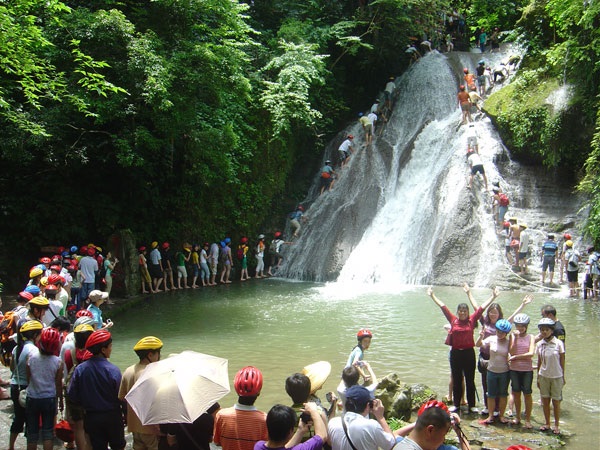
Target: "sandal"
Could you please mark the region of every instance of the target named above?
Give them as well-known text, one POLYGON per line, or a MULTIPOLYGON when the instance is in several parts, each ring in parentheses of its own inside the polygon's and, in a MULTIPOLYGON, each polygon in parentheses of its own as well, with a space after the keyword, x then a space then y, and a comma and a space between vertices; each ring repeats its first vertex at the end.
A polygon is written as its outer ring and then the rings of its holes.
POLYGON ((511 423, 511 421, 503 417, 499 419, 500 423, 505 424, 511 423))
POLYGON ((516 426, 520 425, 521 421, 517 419, 512 419, 514 420, 510 421, 513 425, 518 425, 516 426))
POLYGON ((554 427, 553 430, 553 434, 555 435, 559 435, 560 433, 560 431, 558 427, 554 427))
POLYGON ((550 430, 551 428, 550 426, 544 425, 539 428, 539 431, 544 432, 546 432, 550 430))
POLYGON ((533 427, 531 423, 527 421, 526 420, 524 427, 526 429, 532 429, 533 427))
POLYGON ((494 423, 494 420, 492 419, 481 419, 483 420, 478 420, 478 423, 481 425, 490 425, 494 423))

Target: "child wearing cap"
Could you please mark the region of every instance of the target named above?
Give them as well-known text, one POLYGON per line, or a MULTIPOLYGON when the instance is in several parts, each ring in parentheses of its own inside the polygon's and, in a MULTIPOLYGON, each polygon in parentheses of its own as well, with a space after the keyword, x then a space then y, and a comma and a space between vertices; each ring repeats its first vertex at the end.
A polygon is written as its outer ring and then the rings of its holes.
POLYGON ((560 434, 559 424, 560 420, 560 406, 562 399, 562 389, 565 383, 565 348, 563 342, 554 336, 555 321, 545 316, 539 321, 538 326, 540 333, 542 339, 538 342, 536 347, 537 363, 537 385, 540 391, 542 401, 542 405, 545 421, 544 425, 540 427, 540 431, 547 431, 551 429, 550 418, 550 410, 551 402, 554 413, 554 425, 552 428, 553 434, 560 434))
POLYGON ((103 322, 102 313, 100 306, 106 301, 108 297, 108 293, 97 290, 93 290, 89 295, 90 304, 87 309, 87 310, 91 312, 96 323, 96 329, 109 328, 113 326, 112 321, 108 320, 105 322, 103 322))

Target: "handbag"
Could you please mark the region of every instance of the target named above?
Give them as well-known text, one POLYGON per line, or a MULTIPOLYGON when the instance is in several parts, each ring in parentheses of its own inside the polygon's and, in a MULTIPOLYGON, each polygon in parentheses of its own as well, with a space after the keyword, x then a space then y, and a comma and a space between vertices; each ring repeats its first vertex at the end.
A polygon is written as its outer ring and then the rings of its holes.
POLYGON ((19 395, 18 399, 20 406, 24 408, 26 407, 27 399, 27 392, 26 388, 19 391, 19 395))

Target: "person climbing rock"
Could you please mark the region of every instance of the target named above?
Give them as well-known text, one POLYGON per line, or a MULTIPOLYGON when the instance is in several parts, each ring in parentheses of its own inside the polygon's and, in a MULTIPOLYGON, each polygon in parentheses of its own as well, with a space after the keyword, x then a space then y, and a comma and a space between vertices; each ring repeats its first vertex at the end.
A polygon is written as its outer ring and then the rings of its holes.
POLYGON ((320 196, 325 192, 325 190, 329 191, 333 186, 335 179, 335 172, 332 167, 330 160, 326 160, 325 164, 321 170, 320 181, 320 196))
POLYGON ((342 143, 338 149, 340 153, 341 163, 341 169, 345 166, 350 156, 353 152, 353 147, 352 142, 354 138, 353 134, 349 134, 345 140, 342 143))
POLYGON ((364 132, 365 136, 365 145, 368 146, 372 143, 373 129, 373 124, 369 116, 365 116, 362 112, 359 112, 358 116, 364 132))
POLYGON ((477 173, 481 173, 483 177, 485 185, 485 189, 488 190, 487 177, 484 170, 483 163, 479 154, 474 151, 468 153, 467 157, 470 167, 470 176, 468 186, 471 190, 474 177, 477 173))
POLYGON ((472 121, 471 112, 470 114, 471 103, 469 94, 466 92, 464 84, 459 87, 459 91, 457 95, 459 106, 462 112, 462 120, 461 125, 472 121))

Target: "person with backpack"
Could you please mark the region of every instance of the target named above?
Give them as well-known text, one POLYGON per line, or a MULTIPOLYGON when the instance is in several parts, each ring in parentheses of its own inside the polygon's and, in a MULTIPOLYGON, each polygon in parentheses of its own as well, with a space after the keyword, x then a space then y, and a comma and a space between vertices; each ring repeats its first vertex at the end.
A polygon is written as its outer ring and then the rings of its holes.
POLYGON ((501 224, 504 222, 504 219, 507 212, 510 201, 508 195, 502 191, 498 190, 497 198, 498 208, 498 223, 501 224))
POLYGON ((592 245, 588 249, 588 253, 589 255, 588 260, 589 268, 592 279, 592 296, 597 297, 599 292, 600 270, 600 255, 592 245))
MULTIPOLYGON (((11 361, 12 351, 16 345, 16 343, 13 337, 18 331, 19 322, 24 323, 30 310, 24 305, 34 297, 31 293, 24 291, 18 294, 16 301, 18 304, 15 308, 5 314, 0 320, 0 361, 4 366, 9 367, 11 361)), ((6 399, 11 398, 2 395, 2 391, 0 391, 0 399, 6 399)), ((0 307, 2 302, 0 298, 0 307)))
POLYGON ((573 248, 573 240, 568 240, 564 243, 567 249, 565 253, 564 258, 566 262, 567 279, 569 286, 570 293, 569 296, 572 297, 576 297, 578 292, 578 279, 579 263, 581 259, 581 255, 577 250, 573 248))
POLYGON ((271 243, 269 247, 270 263, 267 272, 268 276, 273 276, 273 268, 278 269, 284 259, 280 252, 281 250, 281 246, 285 244, 292 244, 291 242, 287 242, 282 239, 281 240, 282 234, 279 230, 274 234, 274 238, 271 243))
POLYGON ((26 411, 25 406, 20 403, 20 392, 27 388, 27 362, 31 354, 38 352, 36 344, 40 337, 44 325, 38 320, 28 320, 21 325, 17 337, 17 344, 12 353, 11 366, 12 376, 10 382, 11 397, 14 407, 13 411, 14 415, 10 430, 9 445, 8 450, 14 450, 15 443, 19 433, 23 432, 26 419, 26 411))
POLYGON ((257 262, 255 278, 265 278, 264 271, 264 257, 265 245, 264 241, 265 237, 262 233, 258 237, 258 242, 255 248, 255 255, 257 262))

